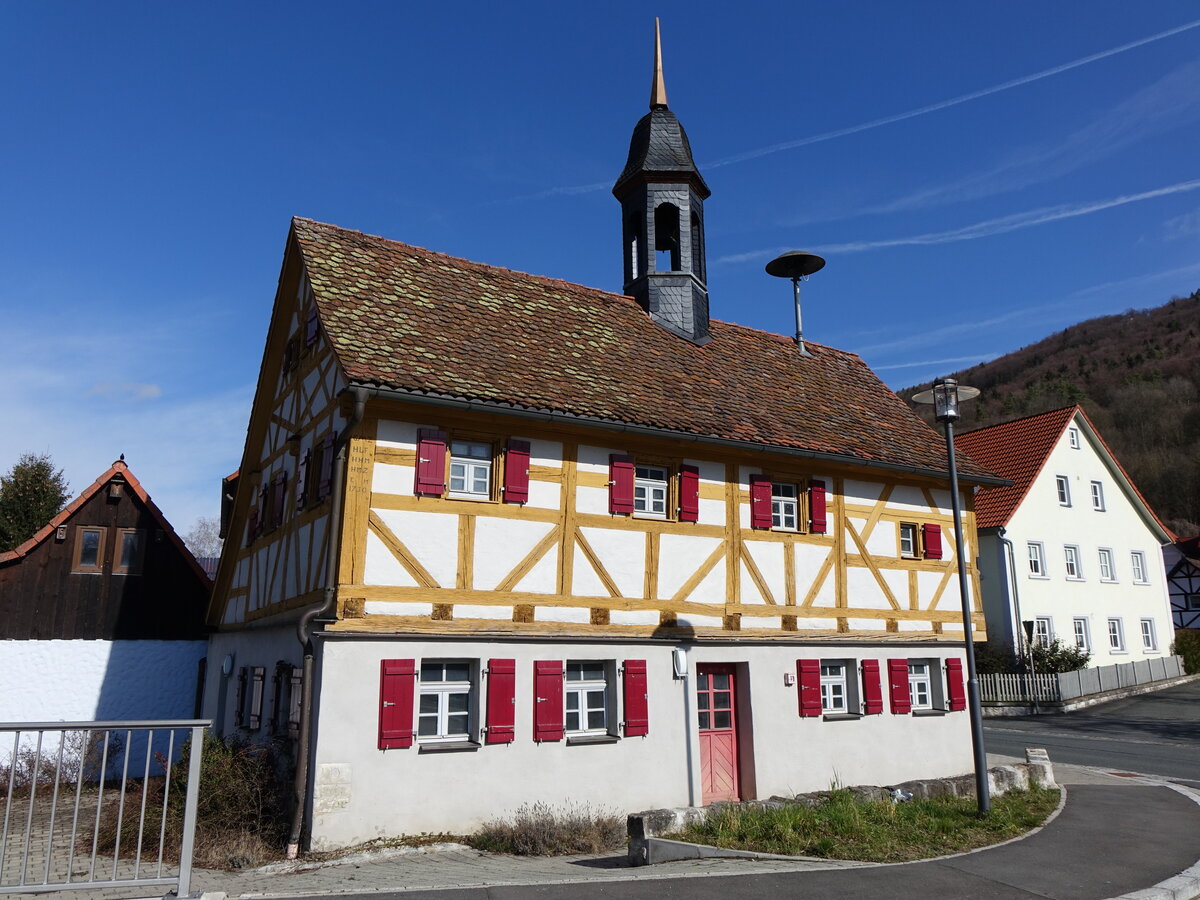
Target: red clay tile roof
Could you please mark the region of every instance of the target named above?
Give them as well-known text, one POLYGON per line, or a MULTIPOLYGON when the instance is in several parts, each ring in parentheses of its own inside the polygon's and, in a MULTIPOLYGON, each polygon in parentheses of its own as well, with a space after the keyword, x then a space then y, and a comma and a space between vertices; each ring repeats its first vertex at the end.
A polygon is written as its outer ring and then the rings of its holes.
POLYGON ((127 484, 145 506, 167 537, 188 562, 205 584, 210 584, 212 580, 198 562, 138 480, 129 469, 127 463, 122 459, 117 461, 60 512, 47 524, 26 541, 11 551, 0 553, 0 565, 21 560, 35 547, 50 536, 93 496, 117 476, 127 484))
POLYGON ((1027 417, 961 434, 956 437, 956 447, 990 470, 1013 481, 1012 485, 985 489, 977 492, 975 503, 976 525, 981 529, 1006 525, 1041 470, 1054 446, 1079 407, 1074 406, 1027 417))
MULTIPOLYGON (((548 411, 716 438, 763 444, 853 460, 945 472, 944 442, 880 381, 857 355, 808 342, 813 358, 801 358, 791 338, 713 319, 711 343, 699 348, 655 325, 634 299, 562 281, 480 264, 309 220, 295 218, 292 229, 313 288, 323 326, 350 382, 424 394, 502 404, 530 411, 548 411)), ((967 479, 990 479, 988 472, 965 458, 959 470, 967 479)))

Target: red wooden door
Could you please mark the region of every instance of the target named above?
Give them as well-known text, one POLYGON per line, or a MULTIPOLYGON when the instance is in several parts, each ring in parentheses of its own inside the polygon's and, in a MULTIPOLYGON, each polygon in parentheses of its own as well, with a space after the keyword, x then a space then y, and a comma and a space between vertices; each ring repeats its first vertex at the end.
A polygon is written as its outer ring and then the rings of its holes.
POLYGON ((734 667, 730 665, 705 664, 697 666, 697 703, 703 804, 721 800, 740 800, 738 757, 737 723, 735 703, 734 667))

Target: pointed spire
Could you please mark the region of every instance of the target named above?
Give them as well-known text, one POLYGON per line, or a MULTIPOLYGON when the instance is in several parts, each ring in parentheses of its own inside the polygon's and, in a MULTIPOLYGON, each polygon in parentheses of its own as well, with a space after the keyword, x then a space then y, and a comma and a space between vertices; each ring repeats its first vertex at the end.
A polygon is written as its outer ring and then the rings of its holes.
POLYGON ((661 107, 667 107, 667 98, 662 63, 661 40, 659 17, 655 19, 655 36, 654 65, 650 103, 650 108, 661 107))

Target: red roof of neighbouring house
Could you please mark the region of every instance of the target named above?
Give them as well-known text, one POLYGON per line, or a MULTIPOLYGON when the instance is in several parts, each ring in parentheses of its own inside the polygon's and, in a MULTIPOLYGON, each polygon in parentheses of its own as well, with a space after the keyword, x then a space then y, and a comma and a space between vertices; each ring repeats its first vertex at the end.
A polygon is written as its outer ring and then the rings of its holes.
POLYGON ((956 439, 956 446, 979 463, 996 473, 1012 480, 1013 485, 981 488, 975 495, 976 526, 980 529, 999 527, 1006 525, 1024 498, 1069 423, 1078 415, 1112 462, 1137 502, 1161 532, 1164 544, 1170 537, 1170 533, 1161 522, 1111 449, 1092 423, 1081 406, 1075 405, 960 434, 956 439))
MULTIPOLYGON (((529 412, 546 412, 686 434, 936 473, 947 471, 943 442, 854 354, 809 342, 812 358, 802 357, 792 338, 712 319, 710 343, 699 347, 658 327, 632 298, 562 281, 476 263, 298 217, 292 229, 315 297, 322 325, 350 381, 425 396, 486 403, 529 412)), ((964 458, 959 471, 969 481, 996 483, 987 470, 964 458)))
POLYGON ((111 467, 90 485, 47 524, 26 541, 13 550, 0 554, 0 565, 23 559, 34 548, 53 534, 59 526, 65 524, 78 509, 116 478, 128 485, 145 506, 169 540, 174 544, 205 585, 210 585, 212 580, 198 562, 124 461, 120 459, 114 462, 111 467))
POLYGON ((981 529, 1005 525, 1026 495, 1033 481, 1041 470, 1063 431, 1079 407, 1074 406, 1027 417, 961 434, 956 437, 956 447, 980 464, 1012 481, 1013 485, 990 488, 978 491, 975 500, 976 526, 981 529))

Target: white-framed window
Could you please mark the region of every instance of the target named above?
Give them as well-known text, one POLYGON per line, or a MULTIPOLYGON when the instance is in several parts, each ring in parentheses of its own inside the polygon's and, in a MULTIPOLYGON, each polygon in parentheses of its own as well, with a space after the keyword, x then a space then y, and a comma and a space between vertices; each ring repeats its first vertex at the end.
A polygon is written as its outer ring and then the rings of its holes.
POLYGON ((918 554, 918 549, 917 526, 915 523, 900 523, 899 528, 900 556, 906 558, 916 558, 918 554))
POLYGON ((1123 624, 1121 618, 1108 618, 1107 623, 1109 646, 1112 651, 1119 652, 1125 652, 1125 642, 1123 630, 1123 624))
POLYGON ((772 528, 782 530, 797 531, 799 498, 797 485, 788 483, 772 483, 772 528))
POLYGON ((1098 481, 1090 481, 1090 494, 1093 509, 1097 511, 1104 511, 1105 509, 1103 486, 1102 482, 1098 481))
POLYGON ((931 677, 931 666, 928 660, 910 660, 908 664, 909 690, 912 709, 933 709, 933 691, 931 677))
POLYGON ((567 661, 564 688, 565 719, 564 724, 566 733, 581 735, 601 735, 609 733, 610 723, 611 696, 609 687, 613 680, 610 676, 610 664, 603 661, 567 661))
POLYGON ((1036 645, 1048 649, 1053 639, 1052 628, 1052 619, 1049 617, 1037 617, 1035 620, 1034 635, 1034 641, 1036 645))
POLYGON ((1071 506, 1070 489, 1069 477, 1062 475, 1057 475, 1055 479, 1057 495, 1059 504, 1067 507, 1071 506))
POLYGON ((1131 561, 1133 576, 1133 582, 1141 584, 1148 583, 1145 555, 1143 551, 1131 551, 1131 561))
POLYGON ((1075 617, 1073 620, 1073 630, 1075 645, 1078 648, 1086 651, 1090 651, 1091 647, 1089 627, 1088 621, 1086 617, 1075 617))
POLYGON ((1143 649, 1151 651, 1157 650, 1157 643, 1154 620, 1149 618, 1142 618, 1140 622, 1143 649))
POLYGON ((451 449, 449 495, 455 497, 471 499, 491 499, 493 459, 493 447, 489 443, 469 441, 451 441, 451 449))
POLYGON ((1040 542, 1031 541, 1027 543, 1027 553, 1028 557, 1029 573, 1031 577, 1043 578, 1048 576, 1045 563, 1044 545, 1040 542))
POLYGON ((1098 556, 1100 579, 1107 582, 1112 582, 1116 581, 1113 554, 1111 550, 1106 548, 1100 548, 1098 551, 1098 556))
POLYGON ((1071 449, 1080 449, 1080 434, 1078 428, 1074 427, 1070 427, 1068 430, 1069 445, 1071 449))
POLYGON ((473 733, 473 694, 474 690, 473 663, 465 660, 447 661, 423 661, 420 670, 420 680, 417 736, 419 741, 470 741, 473 733))
POLYGON ((1080 560, 1080 552, 1078 547, 1073 545, 1064 545, 1064 560, 1067 578, 1081 581, 1083 577, 1080 560))
POLYGON ((848 712, 847 667, 844 661, 822 660, 821 668, 820 688, 823 714, 843 714, 848 712))
POLYGON ((635 514, 649 517, 666 518, 669 486, 667 468, 659 466, 637 465, 635 471, 634 502, 635 514))

